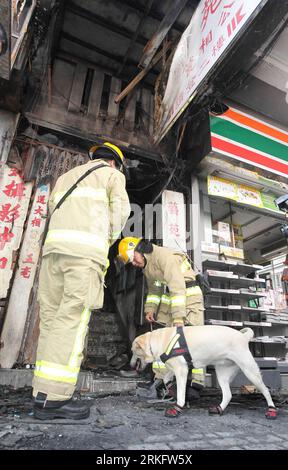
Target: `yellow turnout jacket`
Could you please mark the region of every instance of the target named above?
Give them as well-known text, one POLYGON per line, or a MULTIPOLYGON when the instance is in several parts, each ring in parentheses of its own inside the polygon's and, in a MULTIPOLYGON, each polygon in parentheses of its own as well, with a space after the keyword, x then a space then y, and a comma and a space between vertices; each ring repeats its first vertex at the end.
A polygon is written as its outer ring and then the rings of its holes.
POLYGON ((92 259, 106 267, 109 248, 118 238, 130 214, 130 208, 129 199, 125 187, 125 177, 121 172, 109 166, 106 161, 98 159, 74 168, 58 178, 49 200, 50 214, 62 197, 79 178, 91 168, 101 164, 106 166, 92 172, 80 182, 77 188, 69 195, 60 208, 55 211, 51 218, 47 235, 43 250, 43 256, 53 253, 59 253, 79 257, 92 259))

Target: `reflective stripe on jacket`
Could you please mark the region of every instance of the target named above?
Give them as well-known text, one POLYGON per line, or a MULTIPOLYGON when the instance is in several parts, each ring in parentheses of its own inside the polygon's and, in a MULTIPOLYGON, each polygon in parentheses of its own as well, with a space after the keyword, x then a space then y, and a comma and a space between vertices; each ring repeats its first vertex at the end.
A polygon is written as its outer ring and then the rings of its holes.
POLYGON ((125 178, 123 174, 110 166, 103 160, 95 160, 74 168, 58 178, 49 200, 49 208, 51 213, 61 198, 81 176, 91 168, 101 164, 106 165, 92 172, 80 182, 77 188, 69 195, 60 208, 55 211, 51 218, 45 244, 43 248, 43 256, 52 253, 60 253, 79 257, 92 259, 106 267, 109 248, 118 238, 125 224, 130 213, 130 206, 128 197, 125 187, 125 178))

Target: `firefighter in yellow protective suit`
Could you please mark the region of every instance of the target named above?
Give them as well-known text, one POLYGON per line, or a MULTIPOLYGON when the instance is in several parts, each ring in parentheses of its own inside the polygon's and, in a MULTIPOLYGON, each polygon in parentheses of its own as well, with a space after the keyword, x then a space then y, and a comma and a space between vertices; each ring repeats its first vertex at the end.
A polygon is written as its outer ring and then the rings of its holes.
MULTIPOLYGON (((163 324, 163 326, 177 326, 192 325, 196 326, 204 324, 204 315, 203 296, 200 288, 196 283, 195 273, 184 253, 178 252, 171 249, 155 245, 142 239, 130 237, 125 237, 119 244, 119 257, 126 263, 131 261, 134 266, 142 268, 148 284, 148 294, 146 300, 144 309, 146 320, 150 322, 156 321, 163 324)), ((192 388, 199 390, 205 386, 205 374, 203 369, 192 369, 192 388)), ((155 374, 155 379, 163 379, 166 373, 165 365, 161 362, 152 363, 155 374)))
POLYGON ((51 217, 43 250, 43 256, 39 283, 38 298, 40 306, 40 332, 33 383, 34 409, 34 417, 41 419, 61 418, 80 419, 88 417, 90 408, 72 399, 83 357, 84 342, 87 334, 91 310, 103 307, 104 287, 104 278, 107 268, 109 247, 117 240, 130 213, 130 205, 125 186, 125 177, 122 172, 124 161, 123 152, 116 146, 107 142, 99 146, 92 147, 89 152, 90 162, 76 167, 59 177, 50 197, 49 206, 51 217), (91 172, 83 178, 71 192, 67 193, 84 174, 93 168, 91 172), (67 196, 61 206, 56 208, 63 196, 67 196))

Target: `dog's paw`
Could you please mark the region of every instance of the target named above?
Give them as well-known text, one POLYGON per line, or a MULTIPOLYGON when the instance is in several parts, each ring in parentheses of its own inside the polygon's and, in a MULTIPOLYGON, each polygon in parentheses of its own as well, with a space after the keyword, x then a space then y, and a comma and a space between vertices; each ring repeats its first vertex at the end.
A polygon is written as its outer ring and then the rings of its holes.
POLYGON ((276 408, 272 407, 269 407, 266 412, 265 415, 266 418, 269 419, 276 419, 277 417, 277 412, 276 408))
POLYGON ((168 417, 174 418, 179 417, 179 416, 182 412, 183 408, 177 405, 174 405, 174 406, 167 408, 165 412, 165 416, 168 417))
POLYGON ((223 411, 220 405, 216 405, 218 406, 214 406, 210 407, 208 411, 209 415, 221 415, 219 416, 223 415, 223 411))

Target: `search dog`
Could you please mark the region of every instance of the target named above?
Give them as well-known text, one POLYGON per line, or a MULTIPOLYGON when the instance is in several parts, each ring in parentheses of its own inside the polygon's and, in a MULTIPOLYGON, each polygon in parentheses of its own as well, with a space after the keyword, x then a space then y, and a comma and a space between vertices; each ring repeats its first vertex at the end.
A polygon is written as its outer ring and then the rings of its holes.
MULTIPOLYGON (((269 391, 264 383, 258 366, 249 349, 249 341, 255 336, 251 328, 245 328, 239 331, 226 326, 206 325, 204 326, 184 326, 183 332, 186 343, 193 362, 193 368, 203 368, 209 365, 214 365, 219 385, 222 391, 222 400, 219 406, 209 408, 209 414, 215 414, 222 415, 232 397, 230 384, 240 369, 246 376, 265 397, 268 407, 265 415, 267 419, 276 419, 277 412, 269 391)), ((177 332, 176 327, 165 327, 144 334, 134 339, 132 346, 132 356, 130 364, 132 368, 137 368, 142 372, 148 363, 161 360, 160 356, 167 351, 168 346, 175 341, 177 332)), ((185 405, 186 385, 188 373, 188 365, 183 355, 175 357, 171 357, 165 362, 167 373, 164 379, 165 386, 175 375, 177 387, 177 405, 167 409, 165 415, 171 417, 175 417, 179 415, 185 405)), ((179 343, 176 342, 172 349, 179 347, 179 343)))

